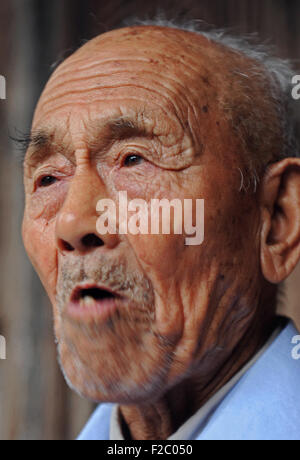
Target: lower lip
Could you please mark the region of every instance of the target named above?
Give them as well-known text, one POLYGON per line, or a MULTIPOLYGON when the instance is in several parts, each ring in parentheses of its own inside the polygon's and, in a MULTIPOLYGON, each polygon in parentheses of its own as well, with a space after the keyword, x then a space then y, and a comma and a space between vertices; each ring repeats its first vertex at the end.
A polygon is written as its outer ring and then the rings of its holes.
POLYGON ((107 299, 95 301, 93 305, 86 306, 82 306, 79 302, 71 302, 68 304, 67 311, 68 315, 74 319, 80 320, 99 319, 103 321, 107 319, 117 310, 118 299, 111 298, 113 299, 107 299))

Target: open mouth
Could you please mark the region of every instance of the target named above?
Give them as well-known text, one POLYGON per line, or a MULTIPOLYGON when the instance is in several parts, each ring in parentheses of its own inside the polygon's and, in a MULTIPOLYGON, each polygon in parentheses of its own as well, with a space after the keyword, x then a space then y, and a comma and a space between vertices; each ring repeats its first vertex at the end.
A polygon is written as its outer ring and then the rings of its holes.
POLYGON ((95 286, 89 286, 79 287, 75 288, 71 297, 71 303, 79 305, 82 307, 87 307, 92 306, 96 304, 101 304, 118 299, 121 299, 119 295, 106 288, 95 286))

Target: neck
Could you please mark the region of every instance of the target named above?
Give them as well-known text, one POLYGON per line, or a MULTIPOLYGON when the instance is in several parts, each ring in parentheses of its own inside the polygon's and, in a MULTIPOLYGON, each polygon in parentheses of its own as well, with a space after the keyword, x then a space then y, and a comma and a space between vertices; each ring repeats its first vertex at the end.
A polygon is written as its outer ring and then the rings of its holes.
POLYGON ((120 407, 124 434, 130 439, 141 440, 165 440, 172 434, 196 412, 246 364, 264 344, 276 326, 277 322, 272 309, 270 309, 271 314, 268 318, 264 317, 262 322, 261 316, 254 321, 244 335, 242 339, 229 356, 223 356, 219 363, 214 362, 210 369, 205 368, 204 370, 178 384, 171 389, 158 400, 138 405, 124 405, 120 407))

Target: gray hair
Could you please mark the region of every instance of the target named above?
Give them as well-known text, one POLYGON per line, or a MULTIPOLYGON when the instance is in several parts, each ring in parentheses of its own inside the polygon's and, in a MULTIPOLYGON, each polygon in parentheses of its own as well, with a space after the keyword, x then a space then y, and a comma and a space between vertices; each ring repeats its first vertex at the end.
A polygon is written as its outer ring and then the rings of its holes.
POLYGON ((235 68, 231 71, 235 79, 240 79, 239 86, 245 89, 243 102, 239 101, 223 107, 233 128, 237 133, 244 146, 244 151, 249 155, 246 180, 241 169, 241 190, 248 190, 252 184, 255 192, 263 171, 270 163, 275 162, 287 157, 299 157, 297 133, 297 116, 293 106, 292 89, 292 79, 296 72, 292 70, 291 60, 282 59, 274 55, 272 47, 261 44, 257 44, 251 35, 239 37, 231 35, 225 29, 212 29, 206 30, 203 21, 191 21, 182 23, 167 19, 162 15, 153 20, 130 20, 126 22, 127 26, 141 25, 148 26, 160 26, 178 29, 200 34, 210 41, 223 46, 235 53, 242 55, 249 59, 252 64, 248 70, 235 68), (263 114, 255 106, 255 98, 251 99, 247 94, 247 81, 253 77, 257 80, 263 93, 266 105, 269 109, 268 114, 263 114))

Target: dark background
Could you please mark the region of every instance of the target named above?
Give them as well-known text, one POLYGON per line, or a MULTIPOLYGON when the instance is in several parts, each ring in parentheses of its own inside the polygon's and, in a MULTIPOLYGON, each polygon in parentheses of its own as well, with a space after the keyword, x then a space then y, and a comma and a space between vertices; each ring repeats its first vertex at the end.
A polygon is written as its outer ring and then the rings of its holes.
MULTIPOLYGON (((0 101, 0 251, 1 265, 0 288, 0 334, 5 336, 7 341, 7 361, 0 361, 0 439, 73 439, 87 419, 92 408, 91 404, 80 399, 67 388, 56 363, 56 355, 53 337, 50 305, 26 257, 22 244, 20 234, 23 206, 22 167, 18 152, 9 139, 9 134, 15 136, 17 129, 23 132, 29 129, 34 106, 43 87, 51 72, 52 64, 67 55, 85 40, 122 24, 124 20, 132 17, 151 18, 160 10, 165 11, 168 17, 201 19, 218 27, 230 27, 235 34, 257 32, 260 38, 276 45, 280 56, 292 59, 300 59, 300 0, 185 0, 181 2, 162 0, 141 1, 133 0, 112 0, 108 2, 92 0, 0 0, 0 74, 7 78, 7 101, 0 101)), ((300 325, 299 298, 300 267, 288 281, 282 311, 297 316, 300 325)), ((300 74, 300 65, 295 63, 296 73, 300 74)))

